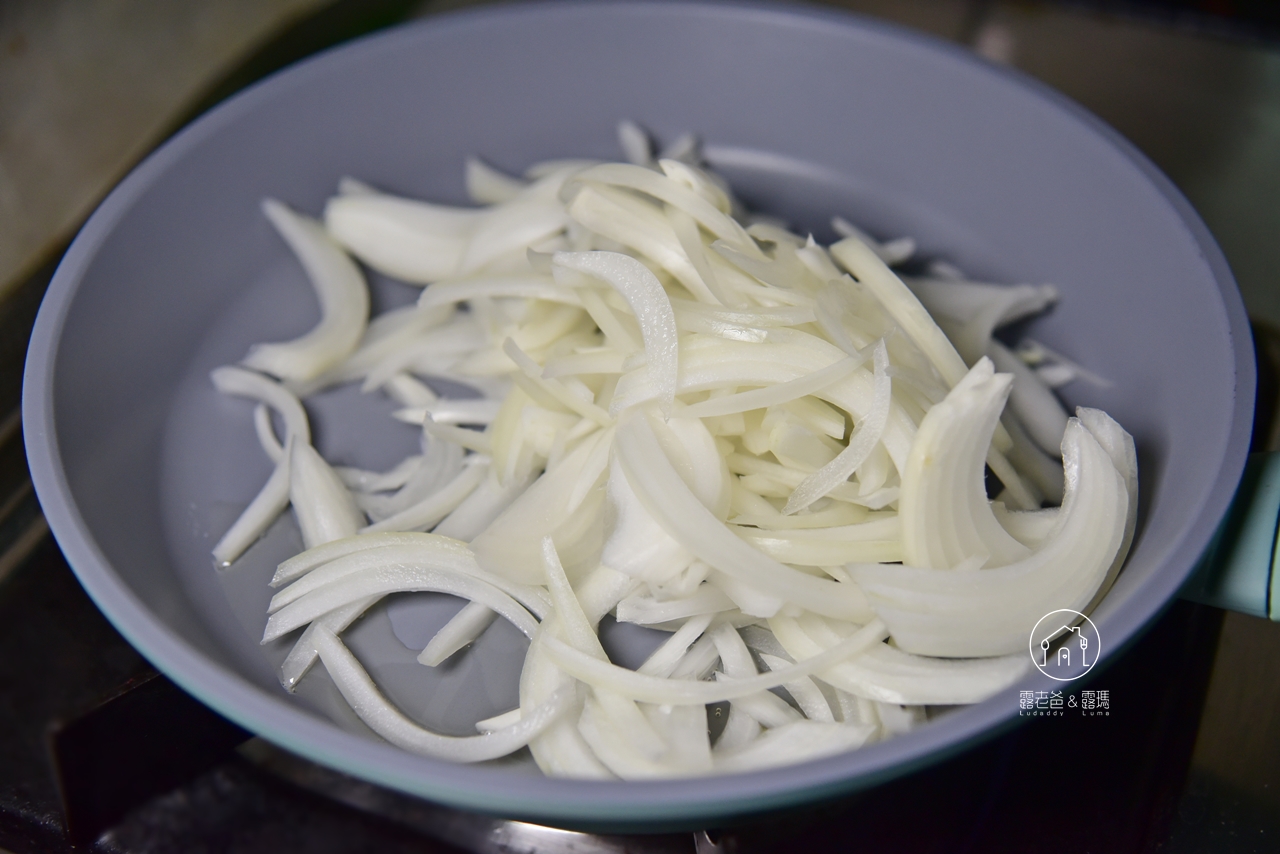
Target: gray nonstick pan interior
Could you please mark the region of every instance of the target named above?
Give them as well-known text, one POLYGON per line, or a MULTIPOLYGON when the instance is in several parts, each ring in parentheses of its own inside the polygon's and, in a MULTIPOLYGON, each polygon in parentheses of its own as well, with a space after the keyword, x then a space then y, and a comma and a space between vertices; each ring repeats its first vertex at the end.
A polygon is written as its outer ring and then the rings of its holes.
MULTIPOLYGON (((253 341, 286 339, 309 328, 318 316, 302 273, 257 208, 266 195, 316 215, 343 174, 410 196, 463 203, 462 163, 470 153, 511 172, 552 156, 618 157, 615 124, 633 118, 666 142, 689 130, 749 203, 830 240, 829 217, 838 213, 881 236, 913 235, 926 256, 947 259, 979 279, 1055 283, 1062 299, 1029 333, 1114 383, 1104 388, 1077 382, 1062 389, 1066 402, 1105 408, 1135 436, 1140 456, 1141 504, 1138 534, 1127 568, 1094 615, 1108 657, 1173 597, 1224 513, 1247 452, 1255 376, 1246 316, 1226 264, 1203 225, 1169 182, 1117 135, 1062 97, 951 46, 844 15, 791 7, 651 3, 561 4, 504 7, 444 16, 352 44, 287 70, 215 109, 162 147, 116 189, 77 237, 51 285, 32 340, 23 403, 32 474, 51 527, 82 582, 109 618, 157 666, 203 701, 271 741, 350 773, 460 807, 549 822, 637 828, 697 824, 851 790, 923 766, 1014 718, 1018 691, 1048 689, 1039 675, 984 703, 949 713, 904 737, 815 763, 711 780, 605 784, 543 779, 528 759, 465 768, 409 755, 364 733, 318 671, 295 697, 280 689, 273 670, 281 649, 259 647, 270 569, 299 542, 287 518, 230 571, 215 570, 208 549, 268 476, 245 402, 220 397, 207 380, 210 368, 240 359, 253 341)), ((427 723, 455 733, 513 703, 524 641, 498 624, 464 661, 435 675, 414 664, 410 646, 458 606, 445 601, 395 599, 350 633, 352 646, 376 675, 407 686, 392 696, 427 723)), ((343 388, 311 406, 320 451, 341 463, 385 467, 413 447, 416 434, 381 417, 388 406, 343 388), (374 452, 356 436, 380 436, 374 452)), ((408 301, 417 292, 378 280, 375 307, 408 301)), ((621 654, 646 638, 618 637, 621 654)))

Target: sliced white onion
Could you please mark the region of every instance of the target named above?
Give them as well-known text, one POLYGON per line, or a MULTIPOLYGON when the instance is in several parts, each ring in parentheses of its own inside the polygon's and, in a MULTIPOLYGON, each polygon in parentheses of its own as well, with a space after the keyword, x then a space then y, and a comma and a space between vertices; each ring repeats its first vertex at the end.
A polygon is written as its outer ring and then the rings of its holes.
POLYGON ((575 181, 596 182, 638 191, 647 194, 692 216, 700 225, 718 238, 730 241, 763 258, 754 241, 737 222, 686 186, 659 172, 646 168, 625 164, 601 164, 582 171, 575 176, 575 181))
POLYGON ((973 363, 985 353, 994 329, 1043 311, 1055 302, 1058 295, 1056 289, 1048 285, 994 285, 971 282, 928 279, 907 279, 906 283, 940 324, 950 328, 950 338, 966 361, 973 363))
POLYGON ((488 472, 489 460, 483 457, 471 457, 454 479, 432 495, 394 515, 361 529, 362 533, 375 533, 387 531, 423 530, 433 527, 457 508, 484 480, 488 472))
POLYGON ((340 558, 366 550, 396 545, 412 545, 421 544, 429 547, 442 539, 438 535, 412 532, 390 532, 375 534, 363 534, 335 540, 310 548, 279 564, 270 584, 272 588, 280 587, 317 568, 340 558))
POLYGON ((1133 438, 1113 419, 1101 410, 1078 406, 1076 416, 1107 453, 1124 480, 1128 498, 1124 531, 1120 546, 1114 559, 1096 593, 1084 611, 1090 612, 1111 587, 1119 573, 1132 543, 1136 527, 1139 490, 1136 449, 1133 438))
MULTIPOLYGON (((549 612, 549 600, 541 588, 518 584, 482 573, 469 549, 463 543, 433 534, 423 534, 423 540, 399 544, 388 544, 349 553, 335 559, 298 579, 274 596, 268 606, 268 612, 273 613, 306 595, 337 581, 364 574, 382 567, 409 564, 427 564, 450 571, 483 578, 511 596, 541 619, 549 612)), ((383 536, 375 534, 360 536, 372 538, 383 536)))
POLYGON ((420 455, 411 455, 386 472, 375 472, 349 467, 334 467, 334 471, 348 488, 360 492, 369 493, 400 489, 422 465, 424 458, 420 455))
POLYGON ((633 413, 618 424, 616 449, 630 485, 650 513, 674 538, 706 563, 726 573, 820 613, 835 616, 847 616, 864 613, 865 603, 856 588, 809 576, 766 557, 729 532, 693 494, 674 470, 658 443, 647 420, 641 413, 633 413))
POLYGON ((1079 419, 1070 420, 1062 447, 1067 486, 1055 531, 1031 556, 1002 567, 966 573, 909 566, 853 566, 851 574, 866 594, 877 614, 889 625, 896 644, 907 652, 946 657, 998 656, 1016 653, 1025 647, 1027 628, 1048 612, 1065 608, 1079 611, 1087 607, 1120 554, 1128 526, 1129 497, 1124 478, 1109 455, 1079 419))
POLYGON ((656 650, 646 660, 637 670, 638 673, 662 677, 669 676, 689 648, 706 630, 715 615, 709 613, 690 618, 656 650))
POLYGON ((806 720, 799 720, 782 727, 771 729, 749 744, 734 750, 715 753, 715 770, 721 773, 739 773, 786 764, 807 761, 836 754, 862 746, 874 735, 876 728, 860 724, 837 723, 824 723, 806 720))
POLYGON ((279 610, 268 619, 262 642, 268 643, 332 611, 362 599, 398 592, 442 592, 483 603, 501 615, 527 636, 531 637, 538 623, 524 607, 479 574, 462 573, 427 562, 407 562, 379 567, 364 573, 339 579, 303 597, 279 610))
MULTIPOLYGON (((282 385, 259 373, 236 366, 222 366, 211 372, 211 378, 216 389, 221 393, 245 397, 260 401, 280 413, 285 422, 286 438, 293 436, 299 441, 307 443, 311 441, 309 423, 305 410, 298 398, 282 385)), ((279 456, 268 453, 273 462, 278 462, 279 456)))
POLYGON ((304 545, 308 548, 356 534, 364 522, 363 514, 358 510, 350 493, 335 472, 309 443, 293 441, 289 458, 289 495, 301 532, 304 545))
POLYGON ((354 263, 314 224, 270 203, 267 211, 307 267, 322 302, 322 324, 299 341, 256 348, 280 383, 239 367, 214 373, 218 389, 257 400, 253 429, 276 471, 215 552, 230 561, 292 502, 308 551, 279 565, 263 643, 300 631, 280 671, 291 691, 318 657, 363 721, 394 744, 459 761, 485 760, 525 745, 545 773, 588 779, 643 779, 745 771, 828 755, 915 728, 926 706, 975 702, 1008 687, 1027 670, 1021 644, 1030 621, 1048 609, 1091 609, 1115 577, 1133 535, 1137 490, 1133 441, 1105 415, 1086 409, 1070 420, 1036 374, 991 338, 993 329, 1042 309, 1057 296, 1053 288, 973 284, 933 261, 929 278, 903 281, 886 267, 913 254, 910 238, 880 244, 841 219, 833 224, 847 238, 828 250, 770 217, 747 217, 721 178, 699 167, 696 138, 676 140, 655 163, 654 144, 637 124, 623 122, 618 133, 633 165, 548 160, 517 180, 471 159, 466 182, 479 210, 413 202, 347 179, 325 211, 330 234, 373 268, 426 288, 417 302, 364 323, 368 297, 354 263), (467 600, 418 656, 434 667, 474 641, 499 614, 530 638, 520 682, 520 707, 476 724, 481 736, 455 739, 423 729, 388 702, 337 636, 383 597, 409 591, 438 591, 467 600), (397 417, 422 426, 422 451, 383 472, 331 468, 313 449, 300 397, 348 381, 403 406, 397 417), (598 634, 602 617, 674 632, 637 672, 611 664, 598 634), (364 302, 358 318, 331 324, 325 288, 342 299, 353 272, 364 302), (708 702, 727 703, 728 719, 713 747, 706 722, 708 702), (1016 380, 1008 409, 1009 380, 980 356, 987 349, 1016 380), (988 467, 1005 487, 994 503, 985 494, 988 467), (449 399, 451 382, 479 391, 481 399, 449 399), (1040 511, 1041 500, 1064 494, 1063 507, 1040 511), (386 530, 435 527, 436 535, 386 530), (1050 458, 1061 436, 1062 468, 1050 458))
MULTIPOLYGON (((438 665, 469 644, 476 640, 498 615, 485 604, 477 602, 469 602, 439 630, 417 658, 419 663, 433 667, 438 665)), ((482 731, 486 731, 478 722, 477 727, 482 731)))
POLYGON ((705 292, 707 287, 684 251, 672 225, 661 208, 624 191, 601 185, 586 185, 575 194, 568 211, 575 222, 602 237, 609 250, 619 246, 633 250, 676 278, 691 295, 697 296, 705 292))
POLYGON ((318 325, 301 337, 287 342, 255 345, 244 359, 245 365, 284 379, 303 381, 316 377, 354 352, 363 335, 369 312, 369 296, 362 274, 352 260, 336 246, 320 224, 294 213, 279 202, 267 199, 263 204, 264 212, 296 255, 306 271, 320 303, 321 319, 318 325))
MULTIPOLYGON (((290 503, 290 452, 282 454, 265 485, 215 545, 212 551, 215 562, 222 567, 228 566, 259 538, 290 503)), ((291 449, 294 440, 290 439, 286 448, 291 449)))
POLYGON ((511 200, 520 194, 527 186, 527 182, 501 172, 475 157, 467 157, 465 161, 465 180, 468 194, 475 203, 482 204, 495 204, 511 200))
POLYGON ((992 513, 984 485, 984 467, 991 437, 1013 380, 1008 374, 995 374, 990 361, 983 358, 956 384, 945 400, 933 407, 922 421, 902 476, 899 512, 902 521, 904 560, 912 566, 947 569, 972 556, 983 556, 991 566, 1004 566, 1026 557, 1028 549, 1004 531, 992 513))
POLYGON ((325 226, 333 238, 374 269, 410 283, 423 284, 456 275, 472 230, 483 215, 483 211, 441 206, 378 194, 335 197, 327 203, 324 216, 325 226))
MULTIPOLYGON (((687 417, 703 418, 742 412, 774 406, 820 392, 830 385, 843 379, 860 366, 862 359, 846 358, 805 376, 761 388, 706 400, 687 407, 683 414, 687 417)), ((884 406, 886 419, 888 412, 888 400, 884 406)))
POLYGON ((960 355, 917 298, 868 246, 856 237, 842 239, 830 247, 831 255, 875 296, 916 345, 923 351, 948 385, 953 387, 969 370, 960 355))
POLYGON ((441 281, 436 282, 424 290, 417 306, 424 309, 453 304, 485 297, 535 299, 566 303, 570 305, 581 305, 581 299, 573 289, 558 285, 550 276, 534 275, 517 276, 491 276, 441 281))
MULTIPOLYGON (((932 658, 907 653, 886 644, 878 644, 863 655, 834 665, 815 674, 818 678, 853 695, 875 701, 906 705, 934 704, 939 705, 967 704, 980 701, 1013 684, 1029 670, 1029 660, 1023 651, 1008 656, 967 659, 932 658)), ((777 616, 768 622, 775 636, 791 656, 801 658, 817 654, 827 644, 836 642, 829 633, 820 643, 803 630, 797 620, 777 616)))
POLYGON ((634 258, 619 253, 605 252, 575 253, 559 252, 554 256, 553 263, 557 267, 597 277, 610 285, 623 296, 640 326, 645 349, 646 370, 664 414, 670 416, 675 395, 678 360, 677 332, 675 318, 670 301, 660 283, 650 270, 634 258))
POLYGON ((477 762, 504 756, 525 745, 567 711, 572 701, 570 694, 556 695, 548 702, 522 715, 519 721, 504 729, 469 737, 445 736, 431 731, 411 721, 386 700, 361 665, 332 632, 321 630, 316 634, 316 645, 323 663, 344 697, 364 722, 387 741, 409 751, 436 758, 465 763, 477 762))
POLYGON ((712 585, 704 585, 693 595, 682 599, 659 601, 647 597, 633 596, 623 600, 617 605, 617 617, 619 621, 647 625, 672 622, 695 616, 718 613, 735 608, 734 604, 723 591, 712 585))
POLYGON ((1056 455, 1060 447, 1068 416, 1064 408, 1053 393, 1026 364, 998 341, 992 340, 987 345, 985 353, 992 361, 997 370, 1014 375, 1013 386, 1009 401, 1010 408, 1040 449, 1056 455))
POLYGON ((500 484, 491 467, 485 479, 452 511, 432 530, 438 534, 469 542, 482 532, 527 489, 533 479, 532 473, 524 479, 512 481, 505 485, 500 484))
POLYGON ((382 597, 374 596, 354 601, 321 616, 311 622, 297 640, 281 666, 280 679, 282 686, 288 691, 293 692, 301 679, 319 658, 317 637, 324 632, 337 634, 344 630, 378 601, 382 597))
POLYGON ((789 515, 809 506, 818 499, 825 496, 838 484, 846 481, 863 463, 880 443, 888 420, 891 401, 891 381, 887 373, 888 355, 883 340, 874 349, 875 389, 872 405, 866 417, 851 436, 847 446, 833 460, 801 482, 783 509, 783 513, 789 515))
MULTIPOLYGON (((786 683, 783 686, 796 702, 807 719, 814 721, 834 723, 835 717, 830 705, 812 678, 807 677, 786 683)), ((760 658, 772 671, 785 667, 791 663, 785 659, 763 653, 760 658)))
POLYGON ((642 166, 647 166, 653 162, 651 141, 647 133, 637 124, 630 120, 621 120, 617 127, 618 140, 624 156, 630 163, 642 166))
POLYGON ((881 243, 842 217, 836 216, 831 221, 832 229, 842 238, 856 238, 869 246, 886 265, 895 266, 909 260, 915 251, 915 241, 910 238, 901 238, 881 243))
POLYGON ((842 660, 861 654, 887 636, 884 625, 876 619, 839 644, 811 658, 799 661, 795 665, 744 679, 722 679, 712 682, 660 678, 628 670, 585 654, 550 636, 543 639, 546 653, 557 665, 576 678, 593 686, 606 689, 638 701, 675 705, 696 704, 704 705, 746 696, 816 672, 842 660))
MULTIPOLYGON (((736 526, 731 530, 761 552, 783 563, 802 566, 821 567, 857 562, 892 562, 902 559, 903 541, 900 516, 891 516, 848 525, 814 529, 798 529, 782 531, 760 531, 736 526)), ((865 600, 859 600, 859 609, 849 613, 848 619, 864 619, 867 615, 865 600)))
POLYGON ((542 570, 528 558, 537 553, 542 539, 551 531, 563 561, 567 548, 588 536, 595 519, 589 509, 597 510, 603 502, 603 495, 599 495, 593 508, 584 507, 607 469, 608 455, 595 453, 601 442, 607 443, 610 434, 600 432, 587 439, 539 478, 504 510, 487 529, 472 541, 471 546, 481 566, 491 572, 524 583, 537 584, 543 582, 542 570))

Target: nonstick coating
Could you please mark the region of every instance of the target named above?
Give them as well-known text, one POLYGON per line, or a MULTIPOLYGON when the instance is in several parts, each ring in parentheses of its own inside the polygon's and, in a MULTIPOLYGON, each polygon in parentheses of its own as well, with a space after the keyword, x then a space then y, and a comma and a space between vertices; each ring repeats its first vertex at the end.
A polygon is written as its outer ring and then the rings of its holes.
MULTIPOLYGON (((948 713, 911 734, 846 755, 771 771, 707 780, 608 784, 542 779, 526 760, 466 768, 412 756, 367 735, 333 704, 322 673, 306 697, 288 697, 275 682, 272 650, 256 646, 266 598, 260 574, 298 539, 287 518, 231 573, 216 573, 207 550, 269 471, 252 435, 249 405, 215 395, 207 370, 239 359, 254 340, 283 340, 308 328, 318 316, 301 273, 257 209, 267 195, 316 215, 344 174, 411 196, 462 203, 462 163, 470 153, 512 172, 540 159, 569 156, 618 157, 615 124, 633 118, 665 141, 692 130, 747 201, 830 240, 828 218, 838 213, 885 237, 913 234, 925 255, 949 260, 980 280, 1054 282, 1062 298, 1028 333, 1114 382, 1105 389, 1077 381, 1062 390, 1067 403, 1101 407, 1133 433, 1139 450, 1142 498, 1138 535, 1126 570, 1094 615, 1106 658, 1125 644, 1174 596, 1223 514, 1245 459, 1255 387, 1246 313, 1224 260, 1201 221, 1169 182, 1117 134, 1059 95, 952 46, 847 15, 792 7, 651 3, 561 4, 498 7, 434 18, 337 49, 270 78, 202 117, 147 159, 102 204, 65 255, 39 316, 27 364, 24 421, 33 477, 50 524, 85 588, 122 633, 160 669, 210 706, 273 742, 355 775, 456 806, 546 822, 649 829, 706 823, 850 791, 926 765, 1015 720, 1018 690, 1048 690, 1054 684, 1038 674, 981 704, 948 713)), ((321 449, 345 462, 385 466, 412 445, 414 435, 357 412, 377 404, 350 391, 326 396, 312 408, 321 449), (356 447, 366 429, 383 439, 373 453, 356 447)), ((473 678, 449 700, 411 692, 400 699, 439 727, 466 727, 468 715, 509 702, 522 645, 499 632, 476 652, 473 678)), ((352 641, 375 670, 395 675, 408 648, 395 639, 442 617, 444 606, 396 602, 352 641)), ((376 299, 383 307, 412 297, 404 287, 379 281, 376 299)))

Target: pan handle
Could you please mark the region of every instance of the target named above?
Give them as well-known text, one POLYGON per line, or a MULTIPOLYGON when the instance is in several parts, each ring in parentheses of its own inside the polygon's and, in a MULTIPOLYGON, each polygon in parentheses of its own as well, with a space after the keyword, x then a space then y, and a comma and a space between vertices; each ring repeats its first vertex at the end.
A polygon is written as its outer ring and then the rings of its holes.
POLYGON ((1197 567, 1180 592, 1183 598, 1217 607, 1280 621, 1280 573, 1276 572, 1277 521, 1280 516, 1280 452, 1251 454, 1232 503, 1197 567))

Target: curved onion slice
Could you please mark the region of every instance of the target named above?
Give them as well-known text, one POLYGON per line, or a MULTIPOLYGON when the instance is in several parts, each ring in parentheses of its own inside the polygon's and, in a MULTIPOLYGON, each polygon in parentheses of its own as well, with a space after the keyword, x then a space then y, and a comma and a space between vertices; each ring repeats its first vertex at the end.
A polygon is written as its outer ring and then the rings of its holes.
POLYGON ((572 701, 571 692, 554 695, 549 701, 521 715, 520 720, 507 728, 474 736, 460 737, 445 736, 428 730, 408 719, 386 700, 358 661, 331 631, 323 630, 316 633, 316 646, 322 661, 346 700, 368 726, 389 742, 410 751, 431 757, 466 763, 483 761, 507 755, 528 743, 569 709, 572 701))
POLYGON ((299 681, 310 669, 319 657, 317 638, 320 633, 328 632, 336 635, 344 630, 376 603, 382 597, 372 596, 354 601, 321 616, 310 623, 291 649, 280 668, 280 680, 283 687, 290 692, 295 690, 299 681))
MULTIPOLYGON (((562 720, 529 743, 530 751, 539 767, 548 775, 592 779, 608 779, 614 777, 613 773, 597 758, 577 727, 567 720, 562 720)), ((520 681, 521 715, 534 708, 558 692, 576 689, 576 683, 550 660, 545 651, 545 641, 559 630, 558 621, 554 616, 541 624, 529 646, 520 681)), ((575 708, 582 709, 582 692, 575 692, 577 701, 575 708)))
POLYGON ((855 237, 869 246, 886 265, 895 266, 906 261, 915 253, 916 247, 914 239, 907 237, 890 240, 882 243, 840 216, 832 217, 831 225, 836 234, 844 238, 855 237))
POLYGON ((1056 288, 1048 285, 996 285, 972 282, 931 279, 907 279, 908 286, 948 334, 960 354, 971 364, 985 353, 993 332, 997 328, 1043 311, 1055 302, 1058 296, 1056 288))
POLYGON ((262 642, 268 643, 334 610, 365 598, 399 592, 442 592, 483 603, 501 615, 527 636, 532 637, 538 622, 525 608, 491 582, 477 574, 459 572, 428 561, 404 562, 393 565, 382 566, 364 573, 339 579, 316 590, 277 611, 268 619, 262 642))
POLYGON ((494 204, 508 201, 516 197, 528 186, 526 181, 510 176, 495 169, 476 157, 468 156, 465 161, 465 181, 468 194, 474 202, 481 204, 494 204))
POLYGON ((456 509, 480 484, 488 474, 489 462, 486 458, 473 457, 467 458, 473 462, 463 466, 460 472, 447 484, 422 500, 387 518, 361 529, 365 533, 402 530, 423 530, 433 527, 456 509))
POLYGON ((387 532, 376 534, 361 534, 327 542, 308 549, 279 564, 270 584, 271 588, 279 587, 315 569, 339 558, 365 550, 395 545, 430 544, 440 538, 434 534, 411 532, 387 532))
POLYGON ((735 526, 732 530, 763 553, 781 562, 794 565, 820 567, 859 562, 883 562, 900 560, 902 556, 901 524, 898 517, 890 516, 843 526, 834 526, 818 529, 779 531, 759 531, 735 526))
POLYGON ((846 481, 866 460, 880 443, 888 420, 891 401, 891 381, 888 375, 888 353, 882 339, 874 349, 875 389, 872 405, 866 417, 851 436, 847 446, 829 463, 802 481, 790 498, 783 510, 785 516, 806 508, 829 493, 838 484, 846 481))
POLYGON ((1110 588, 1122 567, 1135 533, 1139 492, 1136 449, 1133 438, 1113 419, 1101 410, 1078 406, 1076 416, 1105 450, 1124 479, 1128 497, 1125 527, 1120 547, 1102 582, 1090 603, 1083 610, 1087 613, 1091 611, 1110 588))
POLYGON ((651 581, 662 581, 684 570, 694 559, 694 555, 673 539, 651 516, 632 488, 618 460, 615 456, 611 462, 607 485, 609 502, 614 520, 611 533, 605 543, 600 559, 603 564, 630 576, 651 581))
MULTIPOLYGON (((861 360, 850 357, 833 363, 827 367, 796 379, 721 397, 713 397, 687 407, 683 414, 687 417, 700 418, 739 413, 781 404, 807 396, 819 393, 832 384, 846 377, 861 365, 861 360)), ((886 419, 889 405, 887 400, 885 404, 886 419)))
MULTIPOLYGON (((680 349, 677 395, 728 387, 769 385, 800 379, 842 360, 847 356, 839 348, 813 336, 803 335, 782 343, 752 344, 721 339, 690 341, 680 349)), ((849 413, 857 420, 865 419, 870 413, 875 399, 874 375, 869 371, 859 368, 845 378, 828 384, 813 395, 849 413)), ((915 424, 897 400, 892 402, 882 441, 895 465, 904 465, 915 431, 915 424)), ((620 377, 610 409, 616 413, 651 396, 651 390, 642 386, 634 373, 620 377)))
POLYGON ((543 573, 529 559, 530 554, 537 554, 542 538, 551 532, 563 561, 571 543, 585 536, 581 526, 590 526, 596 521, 588 511, 589 497, 606 471, 608 455, 595 452, 603 442, 606 448, 610 433, 603 432, 588 438, 540 477, 499 515, 487 529, 472 541, 471 546, 481 567, 492 573, 524 583, 537 584, 543 582, 543 573))
POLYGON ((432 286, 424 290, 417 306, 422 309, 450 305, 479 298, 511 298, 534 299, 559 302, 577 306, 582 302, 576 291, 558 284, 551 277, 538 275, 510 275, 466 278, 435 282, 432 286))
POLYGON ((515 253, 523 256, 528 247, 562 231, 569 220, 563 206, 553 199, 541 199, 536 193, 527 192, 512 200, 489 209, 471 234, 457 270, 458 274, 464 276, 472 274, 504 255, 515 253))
MULTIPOLYGON (((419 455, 411 455, 387 472, 375 472, 349 467, 335 467, 335 471, 349 489, 357 492, 370 493, 399 489, 404 486, 423 463, 423 457, 419 455)), ((420 417, 413 423, 421 423, 420 417)))
MULTIPOLYGON (((286 438, 294 437, 299 441, 307 443, 311 442, 309 422, 306 412, 298 398, 282 385, 259 373, 236 366, 223 366, 213 370, 210 375, 215 388, 221 393, 251 398, 265 404, 280 413, 285 422, 286 438)), ((279 462, 283 446, 274 454, 264 441, 264 448, 273 462, 279 462)))
POLYGON ((455 275, 465 251, 470 233, 485 212, 478 210, 455 208, 377 194, 373 195, 345 195, 330 199, 325 208, 324 223, 332 237, 372 268, 410 283, 425 284, 455 275))
MULTIPOLYGON (((867 245, 856 238, 845 238, 830 247, 831 255, 877 297, 882 305, 926 356, 948 386, 954 386, 967 372, 967 367, 954 346, 930 316, 918 299, 867 245)), ((996 450, 1003 451, 1009 448, 1011 441, 1003 427, 997 425, 994 443, 996 450)))
POLYGON ((660 172, 630 164, 606 163, 586 169, 574 176, 573 181, 594 182, 640 191, 689 214, 704 228, 717 237, 734 243, 759 257, 764 258, 754 241, 738 223, 688 187, 660 172))
POLYGON ((291 438, 268 480, 257 495, 215 545, 212 551, 215 562, 220 566, 227 567, 253 544, 290 503, 290 458, 293 439, 291 438))
POLYGON ((844 659, 859 655, 884 639, 887 633, 882 622, 873 620, 848 638, 819 654, 787 667, 742 679, 722 679, 712 682, 660 678, 632 671, 588 655, 555 638, 545 637, 543 641, 548 656, 569 674, 595 687, 604 688, 625 697, 640 701, 674 705, 697 704, 703 705, 747 696, 820 671, 844 659))
MULTIPOLYGON (((886 644, 879 644, 861 656, 841 662, 815 674, 830 685, 866 699, 903 705, 954 704, 977 702, 1009 686, 1029 669, 1029 661, 1022 652, 1008 656, 974 659, 931 658, 907 653, 886 644)), ((821 639, 814 638, 798 620, 778 616, 769 620, 769 626, 774 636, 792 658, 800 659, 817 654, 826 646, 840 639, 828 629, 821 639)))
POLYGON ((991 362, 984 357, 955 386, 943 401, 933 407, 922 421, 902 475, 899 514, 902 521, 904 561, 912 566, 947 569, 976 556, 982 556, 990 566, 1003 566, 1028 555, 1028 549, 1008 534, 995 518, 985 492, 983 472, 991 435, 999 418, 1012 381, 1010 374, 995 374, 991 362))
POLYGON ((957 351, 918 299, 867 245, 856 237, 848 237, 830 246, 831 255, 877 297, 887 311, 924 353, 946 383, 953 387, 967 372, 967 367, 957 351))
POLYGON ((918 654, 951 657, 997 656, 1016 653, 1025 647, 1028 628, 1047 612, 1065 608, 1079 611, 1086 608, 1120 554, 1128 527, 1129 497, 1124 478, 1109 455, 1082 420, 1073 417, 1068 424, 1062 447, 1067 487, 1054 531, 1043 545, 1030 556, 1003 567, 964 572, 907 566, 860 565, 852 568, 852 574, 902 650, 918 654))
POLYGON ((856 587, 808 575, 767 557, 728 531, 696 497, 672 467, 642 413, 633 412, 619 423, 615 448, 629 483, 650 513, 674 539, 706 563, 761 590, 784 597, 818 613, 845 618, 866 616, 866 602, 856 587))
POLYGON ((1039 448, 1049 453, 1057 454, 1068 416, 1062 405, 1050 390, 1030 367, 998 341, 990 340, 985 352, 999 371, 1012 374, 1014 378, 1009 404, 1012 411, 1039 448))
POLYGON ((580 272, 601 279, 618 291, 627 302, 639 324, 645 349, 646 369, 664 415, 670 416, 675 395, 678 359, 678 336, 674 312, 665 291, 655 275, 640 262, 629 256, 613 252, 596 251, 584 253, 557 252, 553 258, 554 267, 580 272))
POLYGON ((318 296, 322 316, 319 324, 303 336, 288 342, 255 345, 244 359, 246 365, 284 379, 301 381, 310 380, 342 361, 356 349, 364 332, 369 312, 369 294, 359 268, 333 241, 319 223, 296 214, 279 202, 268 199, 263 204, 264 212, 301 262, 318 296))
POLYGON ((417 658, 419 663, 433 667, 438 665, 463 648, 477 639, 496 618, 497 614, 484 604, 477 602, 469 602, 439 630, 417 658))
POLYGON ((549 600, 546 593, 539 587, 519 584, 482 572, 465 543, 434 534, 423 534, 423 540, 404 544, 388 544, 345 554, 300 578, 273 597, 267 611, 273 613, 306 595, 337 581, 383 567, 410 564, 428 564, 451 571, 484 579, 515 599, 541 620, 549 613, 549 600))
POLYGON ((828 723, 806 720, 799 720, 781 727, 771 729, 755 740, 735 749, 716 752, 714 765, 718 773, 741 773, 753 770, 820 758, 862 746, 875 734, 877 728, 864 724, 828 723))
POLYGON ((701 299, 710 296, 710 292, 682 247, 678 235, 661 208, 625 191, 595 184, 583 186, 575 195, 569 206, 569 214, 578 224, 611 242, 631 249, 641 256, 651 259, 655 265, 667 271, 693 295, 701 299))
POLYGON ((357 508, 350 493, 335 472, 311 445, 303 442, 293 442, 289 459, 289 492, 304 543, 307 548, 354 535, 363 524, 363 515, 357 508))

